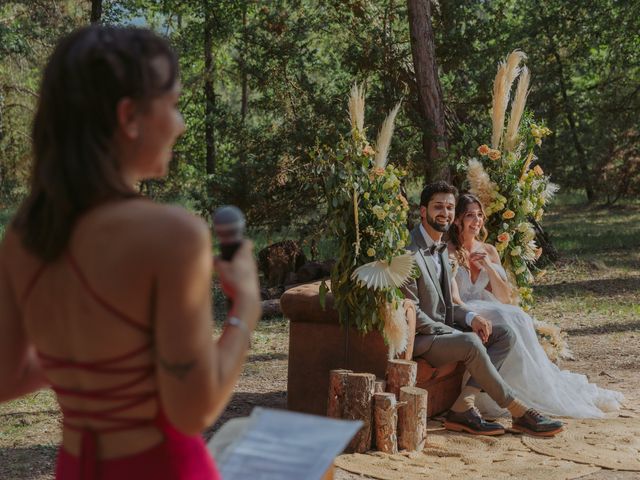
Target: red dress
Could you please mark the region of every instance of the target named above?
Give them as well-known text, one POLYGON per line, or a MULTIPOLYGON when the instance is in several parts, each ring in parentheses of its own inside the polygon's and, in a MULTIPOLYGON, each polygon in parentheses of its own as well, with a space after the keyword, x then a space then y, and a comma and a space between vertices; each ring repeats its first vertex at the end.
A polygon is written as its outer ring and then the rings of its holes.
MULTIPOLYGON (((76 369, 94 372, 98 375, 127 375, 127 380, 114 387, 90 390, 79 390, 66 388, 54 384, 52 388, 60 399, 65 397, 88 398, 112 402, 114 407, 88 411, 71 409, 60 402, 64 427, 80 432, 82 436, 80 456, 74 456, 60 447, 56 467, 56 480, 140 480, 144 479, 165 480, 221 480, 214 461, 200 436, 185 435, 172 426, 161 410, 155 419, 139 419, 120 416, 122 412, 149 401, 158 395, 155 390, 138 393, 130 393, 130 389, 140 384, 155 373, 155 364, 133 367, 121 365, 123 361, 134 358, 152 348, 152 329, 138 323, 108 303, 93 290, 72 256, 66 255, 74 271, 90 296, 118 319, 131 327, 148 334, 148 341, 139 348, 109 359, 91 362, 79 362, 58 358, 38 352, 44 370, 63 369, 76 369), (122 457, 103 460, 97 458, 97 439, 101 434, 131 429, 154 424, 164 435, 164 439, 160 444, 142 452, 122 457), (109 425, 101 428, 79 427, 78 419, 96 419, 109 425)), ((44 265, 36 274, 27 291, 26 299, 44 269, 44 265)))

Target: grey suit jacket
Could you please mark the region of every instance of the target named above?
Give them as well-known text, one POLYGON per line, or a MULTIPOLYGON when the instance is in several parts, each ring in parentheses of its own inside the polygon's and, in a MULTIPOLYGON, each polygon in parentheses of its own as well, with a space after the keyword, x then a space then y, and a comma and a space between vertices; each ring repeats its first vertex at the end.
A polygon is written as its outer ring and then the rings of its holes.
POLYGON ((415 261, 420 271, 420 276, 410 281, 402 290, 406 298, 412 300, 416 306, 416 334, 427 335, 438 335, 451 333, 456 330, 468 330, 465 320, 466 314, 470 311, 463 307, 452 303, 450 284, 452 277, 452 273, 447 251, 441 252, 440 257, 443 273, 443 279, 442 284, 437 276, 435 263, 428 251, 429 247, 418 226, 411 231, 412 244, 407 248, 413 252, 415 261))

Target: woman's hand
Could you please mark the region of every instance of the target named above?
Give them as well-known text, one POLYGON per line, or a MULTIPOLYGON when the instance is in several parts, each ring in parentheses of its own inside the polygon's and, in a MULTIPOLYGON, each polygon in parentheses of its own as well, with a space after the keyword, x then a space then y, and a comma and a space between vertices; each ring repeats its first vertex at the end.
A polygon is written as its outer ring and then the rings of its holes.
POLYGON ((477 250, 469 254, 469 260, 474 266, 480 270, 484 270, 490 267, 487 262, 487 254, 483 251, 477 250))
POLYGON ((225 261, 218 257, 214 257, 214 266, 220 279, 222 288, 225 294, 233 303, 233 314, 245 321, 253 329, 261 313, 260 294, 256 263, 253 254, 253 243, 249 240, 245 240, 230 261, 225 261))

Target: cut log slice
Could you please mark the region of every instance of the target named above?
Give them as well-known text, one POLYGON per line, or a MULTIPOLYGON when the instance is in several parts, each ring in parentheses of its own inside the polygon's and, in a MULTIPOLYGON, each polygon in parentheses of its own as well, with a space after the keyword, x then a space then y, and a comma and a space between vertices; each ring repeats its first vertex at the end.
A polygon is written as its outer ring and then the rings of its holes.
POLYGON ((353 372, 351 370, 341 369, 334 370, 331 370, 329 374, 329 387, 327 409, 327 416, 333 418, 342 418, 344 411, 344 400, 346 375, 353 372))
POLYGON ((407 403, 399 410, 398 429, 398 445, 400 449, 405 449, 409 451, 421 451, 424 447, 426 439, 427 413, 427 391, 423 389, 415 387, 402 387, 400 390, 400 403, 407 403))
POLYGON ((372 436, 372 429, 373 409, 372 400, 374 391, 375 375, 367 373, 346 373, 343 418, 351 420, 359 420, 363 422, 363 426, 355 435, 347 448, 347 452, 363 453, 367 451, 371 448, 372 436))
POLYGON ((387 384, 386 389, 389 392, 395 394, 396 398, 399 398, 400 389, 405 386, 415 386, 417 374, 417 362, 409 360, 394 359, 396 360, 389 360, 387 364, 386 377, 387 384))
POLYGON ((377 449, 385 453, 393 454, 398 453, 397 432, 397 426, 398 418, 396 396, 392 393, 384 392, 384 393, 374 393, 374 410, 375 440, 377 449))

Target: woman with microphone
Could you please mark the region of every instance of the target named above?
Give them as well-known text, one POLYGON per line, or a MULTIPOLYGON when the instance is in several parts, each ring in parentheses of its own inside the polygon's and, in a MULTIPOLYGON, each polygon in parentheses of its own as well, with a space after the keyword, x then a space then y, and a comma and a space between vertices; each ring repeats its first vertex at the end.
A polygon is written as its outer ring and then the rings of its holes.
POLYGON ((228 401, 244 361, 251 334, 260 315, 259 287, 251 243, 246 240, 230 261, 216 260, 216 270, 233 306, 221 337, 214 341, 210 288, 212 271, 211 242, 207 224, 181 208, 154 203, 136 193, 138 181, 166 176, 174 143, 185 127, 177 107, 180 90, 176 57, 165 40, 145 29, 91 26, 75 32, 60 41, 45 68, 33 130, 34 165, 30 191, 0 245, 0 401, 6 401, 50 385, 56 393, 63 415, 62 442, 55 471, 57 479, 213 479, 220 478, 199 434, 214 421, 228 401))

